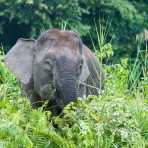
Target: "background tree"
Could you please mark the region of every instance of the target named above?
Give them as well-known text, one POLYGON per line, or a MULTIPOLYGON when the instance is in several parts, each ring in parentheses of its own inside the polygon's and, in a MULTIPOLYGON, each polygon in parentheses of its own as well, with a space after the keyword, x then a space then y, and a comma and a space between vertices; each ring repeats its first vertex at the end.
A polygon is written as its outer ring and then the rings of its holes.
POLYGON ((115 55, 130 55, 134 56, 135 52, 135 42, 136 34, 140 32, 145 28, 148 28, 148 9, 146 0, 115 0, 117 1, 111 0, 52 0, 48 1, 44 0, 18 0, 12 1, 0 0, 0 40, 4 46, 10 46, 16 42, 17 38, 22 37, 37 37, 43 30, 55 27, 58 28, 64 27, 65 24, 67 29, 71 29, 77 32, 82 36, 85 43, 89 46, 91 46, 90 36, 89 32, 91 32, 91 36, 94 42, 97 41, 96 34, 95 21, 98 28, 100 23, 105 27, 107 22, 109 26, 107 41, 111 40, 115 51, 115 55))

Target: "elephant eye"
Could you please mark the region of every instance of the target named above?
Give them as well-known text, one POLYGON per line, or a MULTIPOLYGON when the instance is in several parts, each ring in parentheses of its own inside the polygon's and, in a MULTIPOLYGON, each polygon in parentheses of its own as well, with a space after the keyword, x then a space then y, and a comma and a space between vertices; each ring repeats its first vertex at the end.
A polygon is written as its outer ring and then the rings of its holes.
POLYGON ((50 60, 45 60, 44 64, 45 62, 45 65, 47 65, 51 66, 52 65, 50 60))
POLYGON ((43 64, 42 65, 42 66, 45 72, 46 71, 51 71, 53 68, 53 64, 51 60, 48 59, 44 60, 43 64))
POLYGON ((79 66, 80 69, 82 69, 83 64, 83 60, 81 60, 79 66))
POLYGON ((83 60, 80 60, 77 66, 77 75, 79 76, 81 73, 83 64, 83 60))

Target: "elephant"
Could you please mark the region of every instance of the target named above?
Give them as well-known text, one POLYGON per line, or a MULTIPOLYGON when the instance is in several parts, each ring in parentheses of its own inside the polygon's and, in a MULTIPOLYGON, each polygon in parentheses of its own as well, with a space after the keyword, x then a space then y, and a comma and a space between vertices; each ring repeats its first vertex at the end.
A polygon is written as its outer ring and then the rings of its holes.
POLYGON ((41 105, 39 102, 43 102, 47 99, 50 103, 49 108, 53 112, 61 112, 65 105, 72 101, 76 100, 78 97, 82 97, 90 95, 99 95, 101 90, 103 86, 104 78, 104 74, 102 66, 98 60, 88 47, 84 44, 80 38, 75 32, 67 30, 51 29, 41 32, 41 34, 36 40, 32 39, 19 38, 16 43, 9 51, 5 56, 4 61, 5 65, 12 71, 20 83, 22 87, 22 92, 29 98, 31 102, 33 107, 37 107, 41 105), (51 109, 53 106, 54 110, 51 109))

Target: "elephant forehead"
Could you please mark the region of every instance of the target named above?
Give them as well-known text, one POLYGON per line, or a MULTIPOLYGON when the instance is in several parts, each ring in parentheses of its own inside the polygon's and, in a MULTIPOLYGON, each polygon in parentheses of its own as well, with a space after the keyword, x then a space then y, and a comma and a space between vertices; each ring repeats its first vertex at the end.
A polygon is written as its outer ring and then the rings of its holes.
POLYGON ((80 56, 80 55, 76 50, 72 50, 66 47, 61 50, 57 49, 57 52, 55 53, 59 53, 55 55, 56 59, 60 61, 61 60, 67 61, 68 64, 68 62, 72 62, 76 63, 76 62, 80 56))
POLYGON ((62 47, 66 46, 74 50, 77 50, 80 44, 80 38, 76 35, 77 34, 71 31, 69 31, 54 29, 50 29, 52 30, 49 30, 41 34, 42 35, 38 38, 38 42, 43 45, 44 44, 48 42, 50 42, 49 46, 50 45, 52 47, 58 47, 58 49, 62 49, 62 47))

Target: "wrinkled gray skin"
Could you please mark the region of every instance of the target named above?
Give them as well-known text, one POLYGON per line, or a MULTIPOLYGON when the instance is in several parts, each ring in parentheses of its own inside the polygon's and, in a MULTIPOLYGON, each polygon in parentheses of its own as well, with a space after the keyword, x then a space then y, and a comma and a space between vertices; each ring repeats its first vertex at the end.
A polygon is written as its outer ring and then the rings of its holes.
POLYGON ((43 101, 44 99, 49 100, 50 108, 54 114, 57 114, 58 109, 62 109, 65 105, 74 100, 78 97, 88 96, 89 94, 94 95, 98 95, 103 83, 104 76, 102 70, 101 66, 91 51, 83 44, 81 40, 74 32, 70 31, 65 31, 56 29, 52 29, 45 32, 41 34, 37 40, 27 39, 19 39, 16 43, 8 53, 5 58, 5 63, 8 67, 16 76, 21 83, 24 92, 30 99, 33 106, 39 106, 39 101, 43 101), (50 106, 54 106, 53 108, 50 106))

